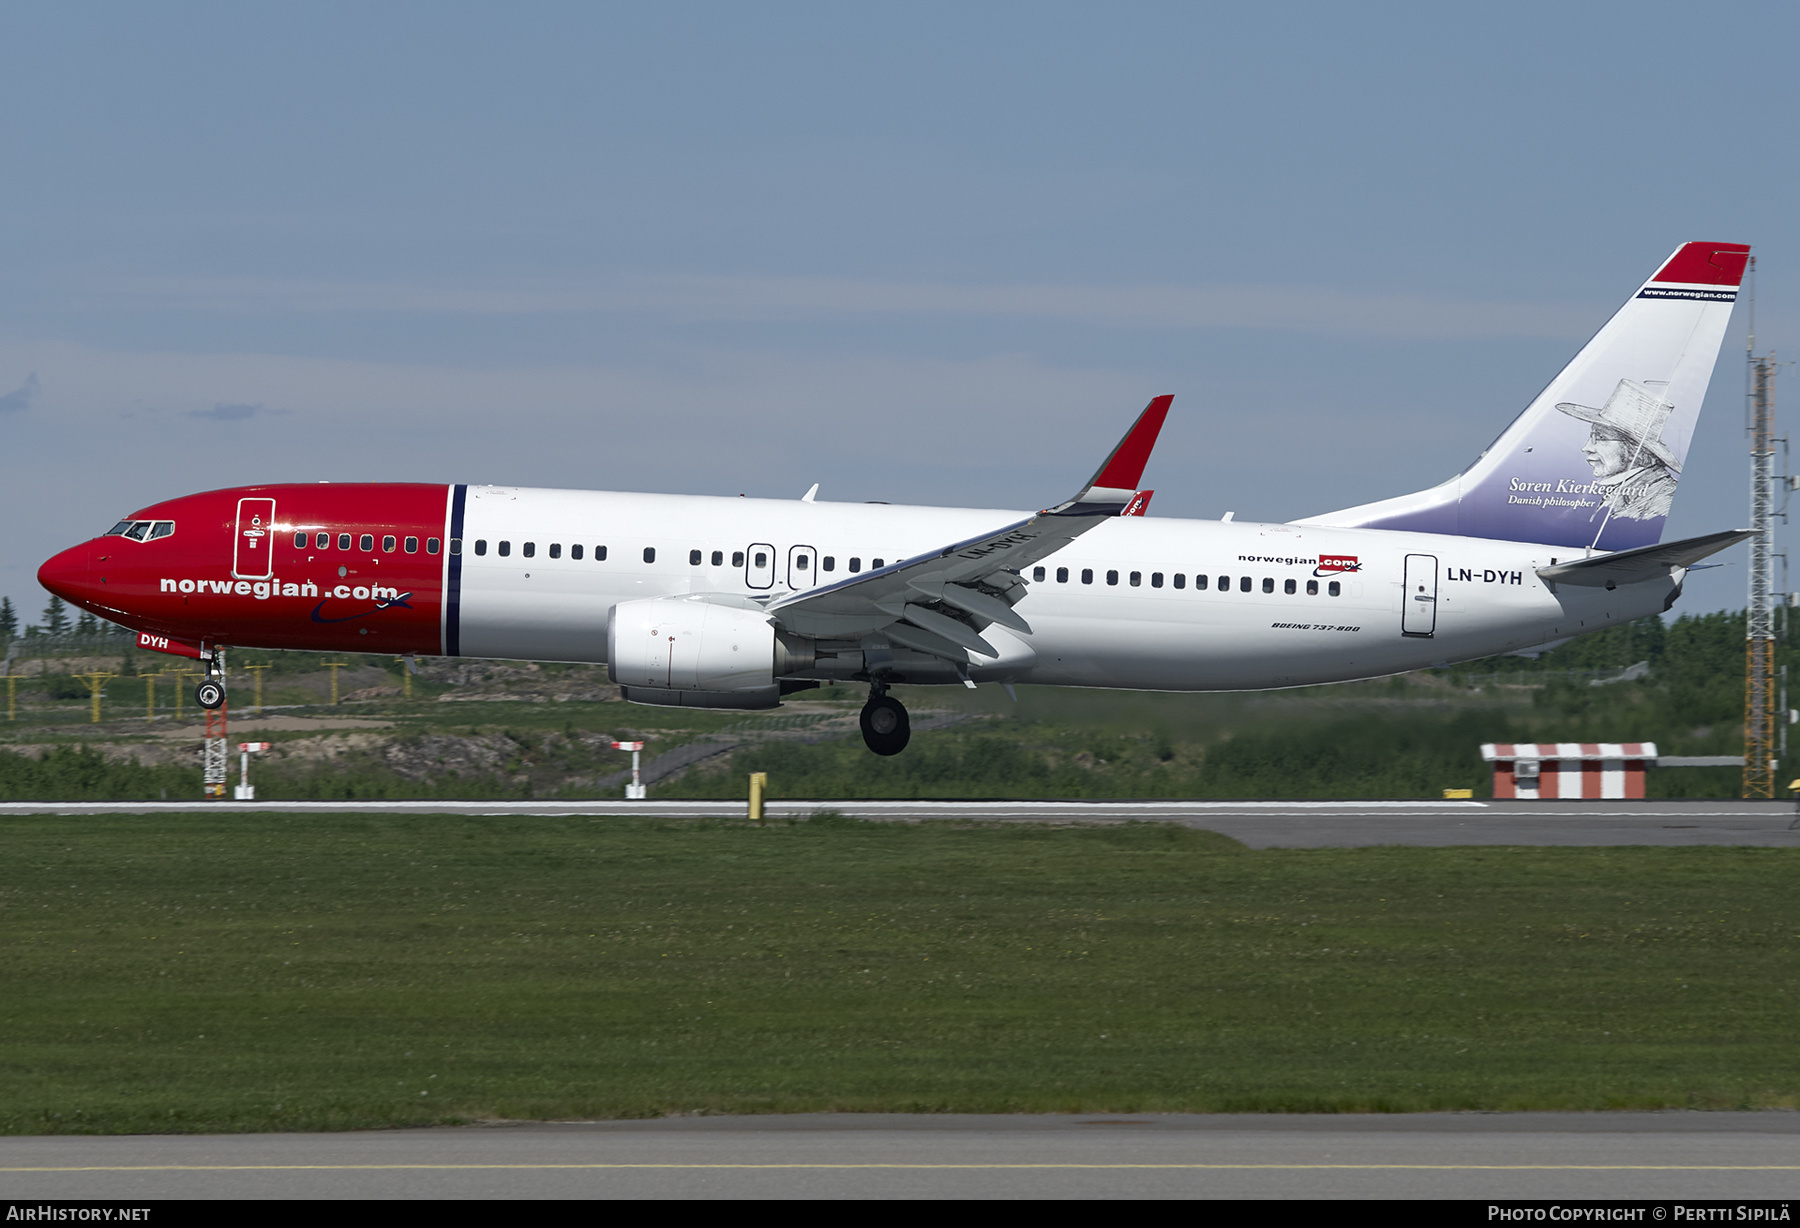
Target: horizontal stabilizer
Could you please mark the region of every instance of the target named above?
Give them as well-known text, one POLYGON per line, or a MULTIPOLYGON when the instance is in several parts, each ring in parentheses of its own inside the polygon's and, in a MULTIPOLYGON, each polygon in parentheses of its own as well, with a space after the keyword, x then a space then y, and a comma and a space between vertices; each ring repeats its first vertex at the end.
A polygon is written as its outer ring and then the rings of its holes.
POLYGON ((1675 569, 1688 567, 1704 558, 1754 536, 1750 530, 1732 530, 1539 568, 1536 574, 1547 582, 1612 588, 1616 586, 1665 577, 1675 569))

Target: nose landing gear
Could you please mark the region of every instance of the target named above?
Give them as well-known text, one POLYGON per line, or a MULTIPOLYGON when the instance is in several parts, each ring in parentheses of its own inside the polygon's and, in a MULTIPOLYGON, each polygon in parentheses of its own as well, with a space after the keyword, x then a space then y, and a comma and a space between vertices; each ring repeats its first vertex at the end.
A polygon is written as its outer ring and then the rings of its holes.
POLYGON ((207 675, 195 688, 194 694, 197 703, 203 708, 209 710, 217 710, 225 704, 227 696, 221 658, 222 650, 207 662, 207 675))
POLYGON ((904 750, 910 739, 910 720, 903 704, 890 696, 882 689, 872 691, 861 713, 860 723, 862 735, 869 750, 878 755, 893 756, 904 750))

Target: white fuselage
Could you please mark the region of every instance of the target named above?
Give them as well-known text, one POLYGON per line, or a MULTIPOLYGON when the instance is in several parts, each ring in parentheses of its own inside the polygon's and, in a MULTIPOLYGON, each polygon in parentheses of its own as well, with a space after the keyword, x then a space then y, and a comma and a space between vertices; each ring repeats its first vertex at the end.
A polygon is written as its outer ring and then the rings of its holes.
MULTIPOLYGON (((1095 528, 1055 555, 1022 570, 1030 591, 1014 608, 1033 628, 1027 636, 992 625, 984 633, 1003 654, 968 671, 977 680, 1156 690, 1260 689, 1364 678, 1532 647, 1664 610, 1680 584, 1677 576, 1609 589, 1542 582, 1535 569, 1580 554, 1571 548, 1418 533, 1318 526, 1121 517, 1095 528)), ((459 652, 464 656, 604 662, 608 610, 623 601, 697 593, 776 597, 849 578, 852 572, 932 551, 1030 515, 1010 511, 469 486, 463 531, 459 652)), ((863 670, 861 653, 845 651, 793 676, 850 679, 863 670)), ((902 652, 907 680, 949 682, 957 677, 924 658, 902 652)))

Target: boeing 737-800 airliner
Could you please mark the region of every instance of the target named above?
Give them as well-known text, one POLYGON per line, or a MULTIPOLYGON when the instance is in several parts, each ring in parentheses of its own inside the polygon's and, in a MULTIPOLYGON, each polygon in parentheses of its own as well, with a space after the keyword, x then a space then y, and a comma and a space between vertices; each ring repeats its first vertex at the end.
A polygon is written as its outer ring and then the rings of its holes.
POLYGON ((1748 256, 1745 245, 1694 242, 1677 249, 1467 471, 1427 491, 1283 524, 1145 518, 1138 485, 1172 398, 1154 399, 1084 489, 1036 514, 986 510, 431 484, 271 485, 212 491, 149 506, 42 565, 39 580, 58 596, 138 632, 141 645, 209 662, 201 702, 224 702, 219 648, 237 646, 605 663, 629 701, 651 704, 758 710, 827 680, 867 683, 863 736, 876 754, 895 754, 907 744, 909 724, 891 684, 1031 683, 1162 691, 1272 688, 1363 678, 1533 647, 1669 609, 1693 563, 1749 535, 1735 531, 1658 545, 1748 256))

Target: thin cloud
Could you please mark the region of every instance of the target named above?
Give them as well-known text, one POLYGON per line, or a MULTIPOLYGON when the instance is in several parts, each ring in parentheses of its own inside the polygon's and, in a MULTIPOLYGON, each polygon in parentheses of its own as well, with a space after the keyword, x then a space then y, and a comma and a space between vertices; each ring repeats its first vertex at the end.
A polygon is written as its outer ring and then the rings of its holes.
POLYGON ((40 390, 40 386, 37 374, 33 371, 19 388, 12 392, 0 397, 0 413, 25 411, 36 398, 40 390))
POLYGON ((1429 340, 1516 337, 1563 339, 1585 335, 1594 326, 1594 304, 1510 302, 1302 286, 975 284, 819 277, 721 277, 669 275, 619 279, 585 285, 562 283, 473 286, 245 279, 185 279, 124 283, 108 292, 188 310, 325 313, 346 312, 493 315, 592 313, 633 313, 690 321, 757 322, 839 319, 850 314, 1054 319, 1095 326, 1193 331, 1234 329, 1429 340))
POLYGON ((261 404, 219 403, 208 409, 193 410, 188 412, 188 417, 220 421, 239 421, 267 412, 261 404))

